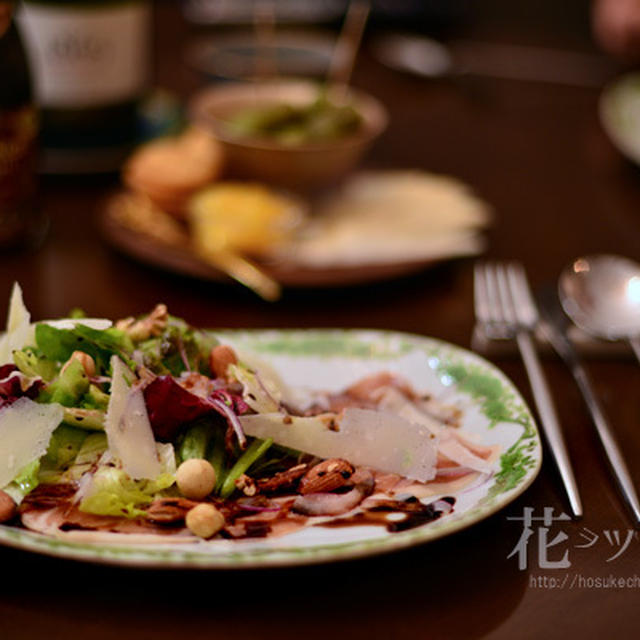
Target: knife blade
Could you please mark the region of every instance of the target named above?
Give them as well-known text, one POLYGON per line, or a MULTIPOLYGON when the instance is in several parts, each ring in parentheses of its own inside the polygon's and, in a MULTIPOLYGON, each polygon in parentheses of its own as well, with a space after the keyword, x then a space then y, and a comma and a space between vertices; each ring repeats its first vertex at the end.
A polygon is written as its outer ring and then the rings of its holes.
POLYGON ((568 320, 564 314, 556 294, 553 290, 542 291, 539 301, 541 320, 540 326, 546 338, 570 370, 585 401, 619 490, 631 513, 636 527, 640 527, 640 503, 628 469, 601 404, 594 390, 589 376, 573 344, 567 335, 568 320))

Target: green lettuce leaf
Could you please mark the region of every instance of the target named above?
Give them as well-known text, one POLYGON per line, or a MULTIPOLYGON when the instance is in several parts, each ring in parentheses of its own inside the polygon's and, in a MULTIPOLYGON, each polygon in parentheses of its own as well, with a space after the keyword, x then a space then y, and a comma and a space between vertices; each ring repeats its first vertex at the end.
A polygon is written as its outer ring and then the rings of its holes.
POLYGON ((36 343, 38 348, 46 358, 53 361, 66 362, 75 350, 82 351, 92 356, 99 371, 106 371, 112 355, 118 355, 130 365, 131 360, 128 356, 133 352, 134 348, 132 341, 125 332, 112 327, 102 330, 95 329, 78 323, 73 329, 60 329, 45 323, 38 323, 35 328, 36 343))
POLYGON ((58 469, 64 469, 70 466, 75 460, 87 436, 87 431, 62 424, 53 433, 46 453, 42 460, 43 467, 58 469))
POLYGON ((4 492, 11 496, 15 503, 19 505, 23 498, 39 485, 40 460, 35 460, 21 469, 21 471, 15 477, 12 482, 3 488, 4 492))
POLYGON ((13 351, 13 359, 15 364, 21 372, 30 377, 40 377, 47 382, 52 380, 58 374, 58 367, 56 363, 48 359, 42 354, 32 347, 26 347, 20 351, 13 351))
POLYGON ((161 335, 141 342, 136 346, 142 352, 144 364, 155 373, 162 375, 170 374, 176 376, 180 375, 186 368, 184 360, 186 358, 190 370, 209 374, 208 357, 212 348, 217 345, 217 340, 210 334, 196 330, 181 319, 170 316, 167 326, 161 335))
POLYGON ((106 411, 109 403, 109 395, 101 390, 97 385, 91 384, 88 390, 81 399, 80 404, 80 408, 91 409, 95 409, 103 411, 106 411))
POLYGON ((106 412, 96 409, 89 409, 73 407, 64 407, 63 422, 68 425, 91 431, 103 431, 105 422, 106 412))
POLYGON ((97 463, 99 459, 108 447, 108 441, 105 433, 92 433, 85 438, 75 460, 75 465, 90 464, 97 463))
POLYGON ((107 435, 103 433, 90 433, 84 440, 75 458, 74 463, 67 472, 71 479, 75 481, 97 464, 108 447, 107 435))
POLYGON ((56 429, 52 435, 47 452, 41 459, 41 465, 39 475, 40 482, 44 484, 54 484, 72 482, 76 481, 96 464, 107 447, 106 437, 103 433, 93 434, 81 429, 63 424, 56 429))
POLYGON ((89 389, 90 385, 89 379, 82 365, 79 361, 74 359, 62 370, 60 376, 47 385, 41 392, 38 397, 38 402, 55 402, 60 404, 65 407, 71 407, 75 406, 89 389))
POLYGON ((161 461, 162 473, 154 480, 132 480, 120 467, 101 464, 94 474, 91 483, 85 496, 79 504, 80 511, 100 515, 124 516, 130 518, 143 517, 147 514, 141 507, 150 503, 156 495, 174 484, 175 480, 175 455, 171 444, 158 444, 158 453, 161 461))

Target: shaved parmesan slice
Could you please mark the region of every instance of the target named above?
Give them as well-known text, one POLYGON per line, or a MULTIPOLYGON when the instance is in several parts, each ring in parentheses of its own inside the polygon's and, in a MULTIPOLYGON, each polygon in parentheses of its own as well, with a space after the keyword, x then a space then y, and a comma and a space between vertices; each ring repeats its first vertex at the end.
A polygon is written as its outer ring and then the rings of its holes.
POLYGON ((7 485, 24 467, 45 454, 52 434, 63 418, 63 407, 57 404, 39 404, 25 397, 22 397, 0 411, 0 471, 0 487, 7 485))
POLYGON ((243 399, 252 409, 258 413, 264 413, 277 412, 280 407, 281 399, 281 394, 276 382, 253 371, 242 365, 235 365, 233 364, 228 367, 229 374, 237 379, 243 386, 243 399))
POLYGON ((13 286, 11 295, 5 335, 0 340, 0 364, 4 364, 12 361, 12 351, 21 349, 30 342, 33 342, 33 332, 30 322, 30 315, 24 303, 21 288, 17 282, 13 286))
MULTIPOLYGON (((23 301, 22 289, 16 281, 13 287, 10 300, 6 331, 0 338, 0 365, 13 362, 12 357, 13 351, 22 349, 26 346, 35 344, 35 324, 30 324, 30 314, 23 301)), ((63 319, 44 321, 49 325, 59 329, 73 329, 78 323, 97 330, 109 329, 112 325, 111 320, 99 318, 79 318, 77 319, 63 319)))
POLYGON ((48 320, 43 323, 58 329, 74 329, 76 325, 82 325, 97 330, 104 330, 110 328, 113 324, 111 320, 100 318, 64 318, 62 319, 48 320))
POLYGON ((424 412, 413 403, 408 400, 405 395, 396 389, 389 387, 384 393, 379 403, 380 408, 391 411, 413 423, 426 427, 429 431, 435 435, 439 435, 444 426, 439 423, 429 415, 424 412))
POLYGON ((130 387, 136 377, 116 355, 111 358, 112 376, 111 393, 105 421, 105 429, 111 453, 121 461, 124 470, 132 479, 155 479, 161 474, 161 466, 157 454, 156 445, 147 412, 142 390, 130 387))
POLYGON ((241 416, 240 421, 246 434, 262 438, 272 437, 276 443, 324 458, 340 457, 356 465, 369 466, 388 473, 395 473, 424 482, 434 478, 437 452, 437 438, 426 427, 414 424, 392 412, 352 408, 348 408, 339 416, 328 414, 312 417, 285 417, 281 413, 241 416))
POLYGON ((450 460, 463 467, 467 467, 475 471, 486 473, 491 471, 492 465, 486 460, 476 455, 461 441, 450 427, 439 423, 419 406, 411 402, 396 389, 387 389, 380 403, 381 407, 391 410, 412 423, 426 428, 433 434, 439 436, 439 451, 450 460))
MULTIPOLYGON (((247 366, 254 372, 259 372, 260 379, 265 389, 278 406, 282 403, 292 406, 300 406, 299 397, 305 390, 294 389, 288 386, 273 366, 268 362, 253 353, 234 348, 241 363, 247 366)), ((272 411, 277 411, 280 407, 275 405, 272 411)))
POLYGON ((482 458, 477 455, 470 450, 451 429, 445 429, 441 437, 440 452, 446 457, 460 465, 483 473, 489 473, 492 469, 492 465, 489 461, 482 458))

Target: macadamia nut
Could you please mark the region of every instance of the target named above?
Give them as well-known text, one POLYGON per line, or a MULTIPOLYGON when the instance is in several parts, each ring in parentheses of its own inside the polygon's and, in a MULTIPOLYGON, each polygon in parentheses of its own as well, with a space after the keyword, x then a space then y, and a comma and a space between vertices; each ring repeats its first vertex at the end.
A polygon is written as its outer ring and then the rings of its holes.
POLYGON ((193 458, 185 461, 179 466, 176 472, 176 481, 178 488, 184 497, 195 500, 201 500, 212 492, 216 483, 216 474, 214 469, 210 463, 206 460, 193 458))
POLYGON ((202 538, 207 539, 216 534, 225 525, 225 519, 221 512, 212 505, 208 503, 201 503, 188 511, 185 520, 188 529, 195 535, 202 538))

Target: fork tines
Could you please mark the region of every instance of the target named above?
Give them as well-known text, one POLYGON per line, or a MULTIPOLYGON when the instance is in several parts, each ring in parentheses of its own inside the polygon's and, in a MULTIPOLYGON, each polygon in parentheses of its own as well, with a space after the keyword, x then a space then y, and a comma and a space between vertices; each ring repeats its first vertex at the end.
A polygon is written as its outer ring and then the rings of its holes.
POLYGON ((538 321, 538 312, 526 276, 524 269, 520 263, 512 261, 503 263, 495 262, 476 263, 474 271, 474 300, 476 317, 486 328, 492 338, 512 338, 519 328, 532 330, 538 321))
POLYGON ((539 315, 522 265, 516 262, 490 263, 476 263, 474 274, 474 300, 476 317, 488 338, 509 339, 515 340, 520 351, 528 376, 542 426, 565 487, 574 516, 579 517, 582 513, 582 506, 575 479, 551 394, 535 349, 532 333, 538 323, 539 315))

